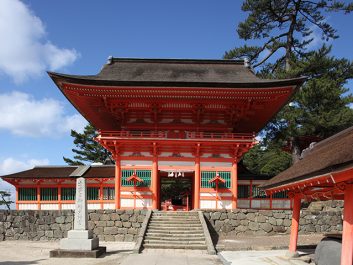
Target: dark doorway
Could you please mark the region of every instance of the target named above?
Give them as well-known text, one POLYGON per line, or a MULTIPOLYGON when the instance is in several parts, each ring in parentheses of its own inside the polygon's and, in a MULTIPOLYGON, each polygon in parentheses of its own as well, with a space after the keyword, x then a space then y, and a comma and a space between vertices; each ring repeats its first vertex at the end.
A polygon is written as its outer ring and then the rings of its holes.
POLYGON ((160 181, 160 194, 161 210, 174 211, 187 211, 192 209, 192 202, 193 180, 193 174, 189 173, 178 173, 172 174, 162 174, 160 181))

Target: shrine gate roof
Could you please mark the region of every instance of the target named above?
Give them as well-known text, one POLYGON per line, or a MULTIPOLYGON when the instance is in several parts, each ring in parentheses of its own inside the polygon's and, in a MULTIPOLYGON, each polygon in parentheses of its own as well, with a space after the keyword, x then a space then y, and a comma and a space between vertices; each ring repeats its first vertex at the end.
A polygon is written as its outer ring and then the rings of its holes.
POLYGON ((259 132, 292 96, 305 79, 300 78, 281 80, 259 79, 251 69, 242 62, 233 60, 201 60, 179 59, 135 59, 111 58, 98 74, 89 76, 60 74, 49 72, 50 76, 62 92, 81 114, 98 129, 110 131, 125 130, 147 130, 162 131, 168 129, 199 131, 209 131, 247 133, 259 132), (217 124, 219 120, 222 124, 217 124))
POLYGON ((287 79, 282 80, 264 79, 258 78, 251 69, 245 65, 243 61, 235 60, 206 60, 184 59, 146 59, 124 58, 110 58, 97 75, 68 75, 49 72, 49 74, 53 79, 61 78, 83 84, 87 83, 99 85, 122 85, 163 86, 203 87, 267 87, 298 84, 303 83, 303 78, 287 79))
MULTIPOLYGON (((283 188, 285 189, 290 186, 296 183, 300 184, 306 181, 306 185, 307 187, 310 179, 332 174, 337 172, 351 170, 353 167, 353 126, 322 141, 315 144, 313 148, 305 150, 304 149, 303 158, 289 168, 268 181, 260 187, 267 190, 273 190, 283 188)), ((336 183, 338 180, 331 176, 332 180, 330 182, 336 183)), ((322 182, 321 180, 321 185, 326 184, 322 182)))

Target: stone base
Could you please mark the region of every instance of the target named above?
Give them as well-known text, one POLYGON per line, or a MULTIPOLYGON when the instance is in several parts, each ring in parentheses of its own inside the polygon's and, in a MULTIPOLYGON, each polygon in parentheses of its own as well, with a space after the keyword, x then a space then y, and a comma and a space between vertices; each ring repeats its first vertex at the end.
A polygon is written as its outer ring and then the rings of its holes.
POLYGON ((66 238, 60 240, 60 249, 65 250, 72 250, 89 251, 97 249, 99 246, 99 239, 97 238, 86 239, 80 238, 66 238))
POLYGON ((297 252, 298 251, 294 252, 288 250, 285 255, 286 257, 290 259, 294 258, 298 258, 299 257, 299 253, 297 252))
POLYGON ((106 253, 106 247, 98 247, 97 249, 89 250, 73 250, 57 249, 50 251, 50 257, 53 258, 97 258, 103 254, 106 253))

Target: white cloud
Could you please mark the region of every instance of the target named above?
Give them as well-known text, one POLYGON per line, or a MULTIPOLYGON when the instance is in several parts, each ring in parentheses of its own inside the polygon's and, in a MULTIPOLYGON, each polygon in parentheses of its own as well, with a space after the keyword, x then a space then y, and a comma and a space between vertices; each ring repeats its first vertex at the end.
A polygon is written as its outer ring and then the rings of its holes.
POLYGON ((28 94, 14 91, 9 93, 0 94, 0 129, 7 130, 16 135, 36 137, 47 136, 56 137, 63 134, 68 133, 73 129, 81 133, 87 122, 82 116, 77 114, 71 115, 66 115, 64 111, 64 106, 59 100, 45 98, 38 101, 28 94))
MULTIPOLYGON (((15 159, 11 157, 4 159, 0 164, 0 176, 17 172, 32 168, 35 166, 40 165, 48 165, 50 160, 46 159, 29 159, 25 161, 20 161, 15 159)), ((0 179, 0 190, 10 192, 11 194, 10 200, 15 202, 16 190, 15 192, 15 187, 7 182, 0 179)), ((12 208, 16 207, 13 205, 11 205, 11 209, 12 208)), ((6 206, 2 206, 2 208, 6 208, 6 206)))
POLYGON ((41 20, 24 4, 18 0, 0 0, 0 7, 0 71, 12 77, 16 83, 20 83, 33 76, 40 76, 46 69, 55 70, 71 64, 78 58, 79 54, 73 49, 67 49, 59 48, 46 39, 46 33, 45 28, 41 20))
POLYGON ((11 157, 9 157, 0 162, 0 176, 9 174, 29 169, 33 168, 34 166, 43 165, 48 165, 50 160, 46 159, 28 159, 24 161, 17 160, 11 157))

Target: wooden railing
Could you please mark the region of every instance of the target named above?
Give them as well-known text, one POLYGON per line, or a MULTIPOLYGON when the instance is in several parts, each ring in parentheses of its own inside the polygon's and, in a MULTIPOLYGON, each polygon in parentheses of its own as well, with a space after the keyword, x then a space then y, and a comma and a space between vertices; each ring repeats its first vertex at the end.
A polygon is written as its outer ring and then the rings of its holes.
POLYGON ((250 141, 254 140, 255 134, 253 133, 229 133, 207 132, 193 132, 187 131, 183 132, 163 131, 99 131, 99 138, 147 138, 180 139, 204 139, 227 140, 246 140, 250 141))

